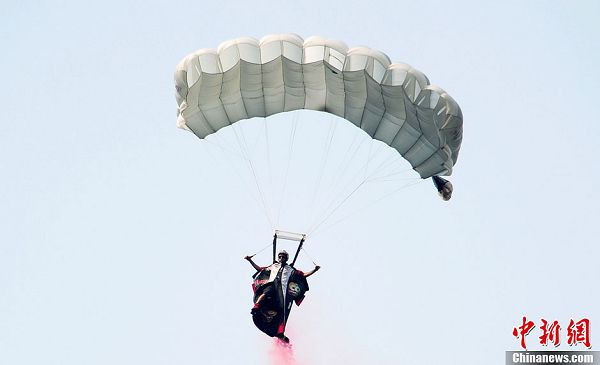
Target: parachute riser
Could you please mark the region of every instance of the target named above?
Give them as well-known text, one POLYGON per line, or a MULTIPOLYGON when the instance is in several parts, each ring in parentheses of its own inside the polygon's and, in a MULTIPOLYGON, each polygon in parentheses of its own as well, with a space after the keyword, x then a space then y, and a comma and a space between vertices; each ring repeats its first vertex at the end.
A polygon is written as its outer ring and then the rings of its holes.
POLYGON ((273 237, 273 241, 272 243, 273 247, 272 254, 273 263, 277 262, 276 261, 276 259, 277 251, 276 253, 277 239, 277 232, 276 232, 273 237))
POLYGON ((296 252, 294 256, 294 258, 290 266, 294 267, 294 265, 296 261, 300 251, 302 248, 303 244, 305 240, 305 238, 302 238, 299 244, 296 252))

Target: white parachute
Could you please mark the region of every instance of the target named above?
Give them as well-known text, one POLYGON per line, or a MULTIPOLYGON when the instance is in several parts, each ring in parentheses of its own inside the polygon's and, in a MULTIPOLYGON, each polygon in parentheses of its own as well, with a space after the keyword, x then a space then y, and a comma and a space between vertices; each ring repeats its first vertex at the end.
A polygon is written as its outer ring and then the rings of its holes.
POLYGON ((268 35, 259 41, 253 38, 244 37, 222 43, 217 49, 201 49, 185 57, 176 68, 175 77, 178 112, 177 125, 202 138, 241 120, 256 117, 264 117, 283 112, 305 109, 327 112, 346 119, 375 139, 383 142, 398 151, 423 179, 438 175, 450 175, 457 159, 462 139, 462 113, 457 103, 442 89, 432 85, 424 74, 403 63, 391 63, 389 57, 382 52, 365 47, 348 48, 343 42, 314 36, 305 40, 295 34, 268 35))
MULTIPOLYGON (((347 209, 357 197, 357 191, 375 187, 365 201, 376 202, 399 190, 431 177, 442 198, 447 201, 452 196, 452 183, 438 176, 451 174, 459 153, 462 137, 462 114, 459 106, 445 91, 431 84, 425 75, 406 64, 393 62, 382 52, 365 47, 348 48, 343 42, 319 37, 312 37, 305 40, 295 34, 267 35, 259 41, 253 38, 245 37, 224 42, 216 49, 201 49, 185 57, 176 67, 175 78, 178 112, 177 125, 193 133, 211 144, 214 140, 221 151, 238 152, 254 181, 245 185, 255 189, 253 196, 262 208, 273 230, 282 228, 307 235, 324 229, 326 221, 330 226, 346 218, 338 210, 343 206, 347 209), (294 118, 287 142, 283 133, 273 131, 286 123, 278 121, 269 127, 268 116, 288 112, 294 118), (296 209, 306 202, 301 218, 306 217, 306 224, 294 220, 280 225, 282 207, 290 205, 296 209), (287 191, 288 179, 304 180, 302 173, 320 165, 313 180, 296 184, 306 191, 287 191), (266 162, 253 159, 252 146, 265 147, 266 162), (352 142, 345 145, 333 136, 357 133, 352 142), (295 161, 298 167, 290 170, 293 149, 306 148, 295 161), (318 112, 329 113, 329 132, 324 133, 326 122, 317 117, 318 112), (235 135, 235 142, 219 144, 228 134, 235 135), (279 147, 272 147, 271 135, 279 136, 279 147), (395 151, 408 163, 399 171, 396 163, 404 163, 395 151), (408 178, 399 177, 399 173, 415 174, 413 170, 419 175, 408 178), (323 156, 307 163, 319 151, 321 145, 323 156), (293 144, 303 134, 305 143, 293 144), (391 192, 382 188, 388 181, 391 186, 391 192), (276 161, 282 155, 287 156, 287 161, 276 161), (257 123, 265 129, 256 133, 257 123), (375 144, 385 148, 372 151, 375 144), (244 131, 240 125, 253 125, 244 131), (310 111, 300 116, 302 108, 310 111), (301 132, 297 125, 307 126, 301 132), (358 166, 352 172, 352 161, 358 166), (332 173, 331 179, 325 176, 328 171, 332 173), (261 175, 261 162, 265 172, 261 175), (253 133, 259 137, 248 138, 253 133)), ((244 176, 234 169, 239 179, 244 176)))

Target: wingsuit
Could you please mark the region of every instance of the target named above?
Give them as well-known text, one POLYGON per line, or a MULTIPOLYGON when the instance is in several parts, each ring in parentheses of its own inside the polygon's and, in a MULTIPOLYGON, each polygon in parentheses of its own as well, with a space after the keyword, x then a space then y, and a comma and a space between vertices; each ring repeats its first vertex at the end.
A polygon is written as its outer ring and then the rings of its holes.
POLYGON ((293 302, 300 305, 309 289, 307 281, 303 272, 294 268, 287 264, 277 262, 269 266, 263 267, 253 276, 254 280, 252 286, 254 293, 254 300, 255 306, 252 311, 253 323, 263 332, 272 337, 285 338, 284 333, 287 321, 293 302), (258 302, 261 297, 260 304, 258 302))

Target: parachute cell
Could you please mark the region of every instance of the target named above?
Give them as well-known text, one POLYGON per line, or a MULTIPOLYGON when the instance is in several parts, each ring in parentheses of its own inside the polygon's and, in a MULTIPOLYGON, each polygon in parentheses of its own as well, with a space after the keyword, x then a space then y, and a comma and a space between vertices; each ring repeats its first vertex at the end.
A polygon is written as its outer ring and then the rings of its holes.
POLYGON ((392 63, 385 53, 365 47, 348 48, 343 42, 317 37, 305 39, 293 34, 265 36, 261 41, 246 37, 225 42, 216 49, 202 49, 184 58, 176 68, 175 77, 178 108, 178 126, 191 131, 201 139, 240 120, 255 117, 264 117, 282 112, 305 109, 327 112, 342 117, 368 133, 372 138, 382 141, 398 151, 423 178, 439 175, 450 175, 458 156, 462 139, 462 113, 457 103, 443 90, 430 84, 426 76, 406 64, 392 63))

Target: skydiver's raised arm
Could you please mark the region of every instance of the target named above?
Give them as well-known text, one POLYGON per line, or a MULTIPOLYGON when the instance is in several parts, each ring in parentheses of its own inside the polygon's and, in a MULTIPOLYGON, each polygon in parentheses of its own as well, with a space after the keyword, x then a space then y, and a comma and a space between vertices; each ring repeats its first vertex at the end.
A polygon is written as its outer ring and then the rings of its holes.
POLYGON ((314 269, 305 273, 304 272, 304 276, 305 278, 310 276, 320 269, 320 266, 318 265, 316 265, 314 269))
POLYGON ((252 256, 245 256, 244 259, 248 261, 253 267, 254 268, 258 271, 262 270, 262 267, 258 266, 252 259, 252 256))

